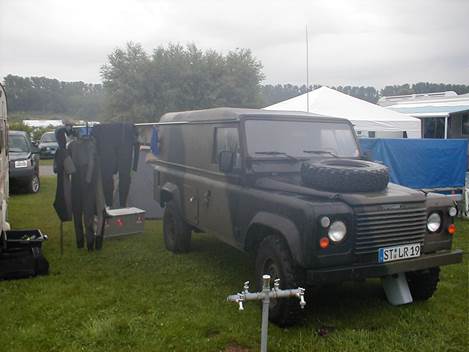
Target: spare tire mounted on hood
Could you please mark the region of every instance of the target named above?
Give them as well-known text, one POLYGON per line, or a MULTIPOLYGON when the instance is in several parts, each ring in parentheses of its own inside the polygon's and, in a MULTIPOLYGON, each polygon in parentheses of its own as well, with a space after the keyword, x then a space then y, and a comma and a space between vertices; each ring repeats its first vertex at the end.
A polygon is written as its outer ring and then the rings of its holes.
POLYGON ((380 164, 362 160, 352 159, 343 159, 335 158, 333 159, 310 160, 303 163, 301 169, 301 177, 304 184, 309 187, 321 190, 346 193, 357 192, 378 192, 384 190, 387 186, 389 179, 388 168, 380 164))

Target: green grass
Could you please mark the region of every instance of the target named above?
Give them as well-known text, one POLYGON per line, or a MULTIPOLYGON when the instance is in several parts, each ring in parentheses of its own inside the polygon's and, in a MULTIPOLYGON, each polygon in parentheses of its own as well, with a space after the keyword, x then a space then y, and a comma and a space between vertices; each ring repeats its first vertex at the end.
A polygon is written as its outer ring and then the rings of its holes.
POLYGON ((40 165, 43 166, 52 166, 53 164, 53 159, 40 159, 40 165))
MULTIPOLYGON (((41 192, 36 195, 14 195, 10 203, 10 220, 14 228, 40 227, 50 237, 44 248, 52 269, 49 276, 0 282, 0 351, 223 351, 229 346, 243 347, 251 351, 259 350, 260 309, 256 303, 246 303, 245 312, 239 312, 234 304, 225 302, 226 295, 240 291, 244 280, 253 280, 251 258, 207 236, 195 235, 193 243, 194 251, 185 255, 174 255, 164 250, 160 221, 147 221, 145 234, 106 241, 102 252, 90 253, 75 248, 71 222, 65 225, 65 253, 62 258, 59 253, 59 223, 52 207, 55 182, 53 177, 43 178, 41 192)), ((308 293, 306 316, 299 326, 284 330, 272 325, 269 329, 269 351, 465 351, 468 347, 468 266, 466 257, 466 263, 442 268, 440 287, 433 298, 426 302, 397 307, 391 306, 386 302, 379 280, 370 280, 365 283, 352 283, 308 293), (325 325, 330 332, 323 337, 316 332, 325 325)), ((469 222, 457 221, 458 231, 454 246, 468 251, 468 238, 469 222)))

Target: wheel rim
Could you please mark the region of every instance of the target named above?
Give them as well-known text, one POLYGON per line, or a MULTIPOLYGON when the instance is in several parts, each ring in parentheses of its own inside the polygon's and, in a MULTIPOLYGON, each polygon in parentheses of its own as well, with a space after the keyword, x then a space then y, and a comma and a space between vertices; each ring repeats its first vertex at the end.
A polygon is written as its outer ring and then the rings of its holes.
POLYGON ((31 188, 34 193, 38 192, 39 190, 40 185, 39 182, 39 178, 36 176, 34 176, 31 181, 31 188))

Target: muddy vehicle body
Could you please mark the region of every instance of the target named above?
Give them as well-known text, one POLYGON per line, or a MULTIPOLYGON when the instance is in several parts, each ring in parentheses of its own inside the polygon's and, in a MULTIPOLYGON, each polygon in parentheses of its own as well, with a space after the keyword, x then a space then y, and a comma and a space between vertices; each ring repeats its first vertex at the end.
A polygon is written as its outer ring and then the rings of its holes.
MULTIPOLYGON (((350 121, 299 112, 281 112, 245 109, 220 108, 189 112, 170 113, 163 116, 158 126, 159 154, 154 163, 155 199, 165 208, 163 226, 166 247, 173 252, 189 251, 192 231, 213 233, 221 240, 243 251, 252 252, 256 257, 256 279, 267 273, 281 280, 282 289, 301 285, 317 285, 405 273, 414 299, 428 299, 436 289, 440 266, 460 262, 463 252, 451 249, 455 207, 444 195, 428 194, 389 183, 385 166, 362 160, 350 121)), ((298 302, 285 300, 271 306, 270 319, 281 326, 295 323, 298 302)))

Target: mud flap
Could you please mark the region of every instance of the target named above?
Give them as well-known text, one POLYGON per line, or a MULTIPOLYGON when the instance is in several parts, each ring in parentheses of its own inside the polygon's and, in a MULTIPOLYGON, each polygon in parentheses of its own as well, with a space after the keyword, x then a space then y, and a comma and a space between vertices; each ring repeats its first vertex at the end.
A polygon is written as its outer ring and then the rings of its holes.
POLYGON ((408 304, 413 302, 412 296, 409 288, 405 273, 400 273, 398 274, 390 275, 383 278, 382 281, 383 286, 388 302, 394 306, 408 304))

